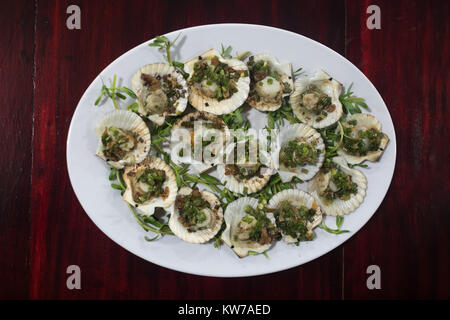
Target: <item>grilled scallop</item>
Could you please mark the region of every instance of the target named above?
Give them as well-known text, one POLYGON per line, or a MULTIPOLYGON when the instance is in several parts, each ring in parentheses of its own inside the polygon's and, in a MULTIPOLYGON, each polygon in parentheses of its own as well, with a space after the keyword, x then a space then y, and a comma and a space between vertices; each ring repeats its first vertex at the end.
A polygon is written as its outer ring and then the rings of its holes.
POLYGON ((278 159, 279 165, 279 173, 281 178, 284 182, 289 181, 295 176, 304 181, 311 180, 323 164, 325 152, 325 146, 320 134, 316 130, 309 126, 304 124, 293 124, 281 128, 279 137, 279 155, 278 159))
POLYGON ((342 123, 345 133, 341 147, 337 151, 339 155, 343 157, 349 164, 358 164, 366 160, 374 162, 380 158, 384 151, 389 140, 388 136, 381 132, 381 124, 375 117, 369 114, 361 114, 348 115, 342 123))
POLYGON ((291 63, 286 61, 279 61, 274 57, 268 54, 256 54, 258 55, 251 56, 247 64, 250 72, 251 83, 250 84, 250 92, 247 101, 249 105, 261 111, 274 111, 281 107, 283 98, 290 95, 293 91, 294 87, 291 63))
POLYGON ((124 171, 123 178, 126 185, 126 189, 123 195, 124 200, 144 214, 149 216, 153 214, 156 207, 167 209, 174 203, 178 188, 177 185, 175 175, 171 167, 165 163, 162 159, 149 155, 144 161, 137 165, 127 167, 124 171))
POLYGON ((200 173, 209 169, 218 163, 222 162, 221 158, 223 153, 224 147, 231 136, 225 123, 218 116, 205 112, 194 112, 184 116, 175 123, 171 132, 172 158, 176 164, 185 163, 190 164, 195 173, 200 173))
POLYGON ((250 80, 247 67, 243 62, 237 59, 224 59, 215 49, 210 49, 204 53, 185 62, 184 70, 191 75, 188 79, 189 93, 189 101, 193 107, 200 111, 205 111, 217 115, 227 114, 232 112, 242 105, 248 97, 250 80))
POLYGON ((132 89, 136 94, 138 98, 138 113, 146 117, 157 125, 163 125, 166 116, 173 116, 181 114, 185 109, 187 105, 188 88, 185 80, 181 74, 173 67, 167 64, 161 63, 157 63, 147 65, 139 69, 133 76, 131 80, 132 89))
POLYGON ((169 221, 169 227, 176 236, 185 241, 192 243, 204 243, 212 239, 218 232, 222 226, 223 218, 223 210, 217 197, 212 193, 205 191, 200 192, 198 189, 194 189, 184 187, 179 190, 174 206, 173 204, 171 215, 169 221))
POLYGON ((337 122, 343 114, 343 109, 339 97, 342 91, 342 85, 321 69, 313 77, 305 75, 298 78, 295 82, 295 91, 290 97, 290 102, 294 113, 299 120, 308 125, 314 128, 322 128, 327 127, 337 122))
POLYGON ((268 208, 272 210, 278 227, 282 235, 285 242, 290 244, 313 239, 314 235, 313 229, 319 225, 322 220, 322 213, 320 208, 313 196, 303 191, 295 189, 287 189, 275 194, 268 203, 268 208))
POLYGON ((244 142, 240 142, 237 144, 235 143, 231 144, 228 149, 226 163, 217 165, 217 172, 220 180, 230 191, 241 194, 249 194, 257 192, 263 188, 268 182, 271 176, 274 172, 273 168, 262 163, 260 154, 256 143, 244 142), (238 158, 236 146, 241 144, 243 149, 241 159, 237 159, 238 158), (250 155, 250 148, 252 151, 252 155, 250 155), (236 154, 236 160, 234 156, 236 154))
POLYGON ((258 207, 258 200, 254 198, 244 197, 230 203, 226 208, 224 216, 226 227, 221 236, 222 241, 227 245, 241 258, 247 256, 250 252, 259 253, 263 253, 271 247, 273 242, 278 236, 278 230, 275 225, 275 220, 272 214, 264 211, 261 207, 258 207))
POLYGON ((356 169, 352 169, 348 167, 346 161, 340 157, 336 157, 320 171, 310 183, 308 187, 310 192, 317 200, 325 215, 338 216, 347 214, 357 209, 360 205, 365 197, 367 185, 366 178, 363 173, 356 169))
POLYGON ((123 110, 115 110, 106 114, 99 122, 96 129, 96 133, 99 139, 96 155, 105 160, 110 167, 120 169, 127 165, 137 164, 144 160, 149 152, 151 140, 149 129, 145 123, 139 116, 132 112, 123 110))

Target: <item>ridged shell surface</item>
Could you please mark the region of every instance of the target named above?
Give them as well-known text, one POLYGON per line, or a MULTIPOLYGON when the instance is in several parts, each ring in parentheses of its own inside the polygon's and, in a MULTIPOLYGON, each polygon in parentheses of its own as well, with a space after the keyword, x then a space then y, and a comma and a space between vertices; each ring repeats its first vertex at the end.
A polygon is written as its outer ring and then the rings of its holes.
POLYGON ((314 165, 309 164, 302 166, 298 166, 294 168, 290 168, 285 166, 278 160, 279 168, 279 173, 283 182, 290 181, 295 176, 304 181, 312 179, 319 170, 323 163, 325 154, 325 146, 321 137, 320 133, 313 128, 305 124, 297 123, 280 128, 278 153, 287 142, 296 140, 300 138, 302 142, 312 144, 316 150, 319 150, 318 158, 314 165))
MULTIPOLYGON (((240 180, 231 174, 226 175, 226 164, 217 164, 217 172, 219 179, 226 188, 233 192, 241 194, 249 194, 257 192, 263 188, 267 184, 271 177, 274 172, 273 168, 267 167, 261 164, 259 171, 260 174, 254 176, 249 179, 244 179, 240 180)), ((234 151, 236 144, 234 143, 227 147, 227 154, 234 151)), ((250 165, 248 161, 247 163, 241 165, 241 166, 250 165)), ((237 158, 235 161, 238 166, 239 166, 237 158)))
MULTIPOLYGON (((221 228, 223 220, 223 210, 220 204, 220 202, 214 194, 206 191, 201 191, 201 197, 209 203, 207 225, 204 229, 191 232, 186 229, 180 221, 180 215, 175 205, 172 206, 171 215, 169 221, 169 227, 174 234, 181 239, 187 242, 200 244, 201 243, 205 243, 213 238, 221 228)), ((178 191, 178 196, 185 196, 192 193, 192 188, 184 187, 178 191)))
POLYGON ((188 99, 188 89, 187 84, 182 74, 177 71, 174 67, 163 63, 155 63, 153 64, 145 65, 134 74, 131 79, 131 87, 132 89, 138 97, 138 104, 139 108, 138 111, 141 115, 146 116, 153 122, 159 125, 164 124, 165 116, 174 116, 183 113, 187 105, 188 99), (144 89, 144 83, 141 78, 142 74, 147 74, 153 77, 162 77, 168 75, 174 78, 181 87, 180 91, 185 90, 185 95, 178 98, 174 104, 175 112, 171 112, 165 111, 160 114, 150 114, 146 111, 142 100, 142 96, 144 89))
POLYGON ((96 134, 99 139, 96 155, 103 159, 113 168, 120 169, 127 165, 137 164, 145 159, 150 149, 151 139, 150 133, 148 128, 144 121, 139 116, 132 112, 124 110, 114 110, 104 115, 97 125, 96 130, 96 134), (101 139, 103 133, 108 127, 115 127, 135 134, 137 146, 127 154, 124 159, 118 161, 114 161, 107 159, 103 152, 104 148, 101 139))
MULTIPOLYGON (((320 207, 313 196, 301 190, 295 189, 288 189, 280 192, 274 195, 271 199, 268 204, 269 209, 276 210, 281 202, 285 201, 289 201, 292 205, 298 207, 302 205, 310 209, 315 209, 316 213, 312 222, 308 222, 306 227, 307 227, 308 232, 312 233, 312 230, 320 224, 322 220, 322 213, 320 207)), ((282 230, 281 231, 283 239, 286 243, 296 243, 298 240, 289 235, 284 234, 282 230)))
MULTIPOLYGON (((240 221, 246 214, 244 210, 247 205, 251 206, 252 208, 256 208, 258 204, 258 199, 248 197, 244 197, 234 201, 228 205, 225 211, 224 218, 226 224, 226 228, 223 232, 221 238, 226 245, 232 248, 233 251, 241 258, 247 256, 250 251, 262 253, 269 249, 273 245, 270 243, 263 245, 253 241, 245 241, 235 240, 234 236, 240 221)), ((275 219, 271 213, 266 213, 266 215, 275 226, 275 219)))
POLYGON ((339 99, 339 97, 342 91, 342 85, 321 69, 311 77, 306 75, 301 76, 296 80, 294 85, 295 89, 293 94, 290 97, 290 102, 294 113, 299 120, 315 128, 322 128, 327 127, 335 123, 339 120, 343 113, 342 105, 339 99), (315 112, 303 107, 302 97, 302 93, 306 90, 307 86, 312 84, 317 86, 320 90, 331 98, 331 104, 335 106, 334 110, 329 112, 325 118, 317 122, 318 116, 315 112))
POLYGON ((352 181, 358 185, 358 189, 356 194, 352 194, 348 200, 335 199, 330 202, 320 196, 321 193, 328 187, 331 176, 331 172, 325 173, 320 172, 309 184, 308 189, 318 202, 324 214, 332 216, 341 216, 349 213, 357 209, 361 204, 366 194, 367 182, 366 178, 363 173, 356 169, 352 169, 347 166, 345 159, 336 156, 333 160, 343 172, 351 176, 352 181))
POLYGON ((223 120, 213 114, 197 111, 185 115, 175 123, 171 131, 172 158, 175 164, 188 163, 192 172, 198 174, 203 172, 211 168, 215 165, 221 162, 224 149, 231 137, 231 135, 227 126, 223 121, 223 120), (196 160, 193 154, 190 156, 180 157, 176 154, 177 146, 180 143, 185 139, 189 139, 191 144, 195 141, 199 141, 208 133, 207 131, 203 132, 203 124, 200 128, 200 130, 194 130, 194 128, 184 128, 183 123, 191 122, 192 121, 212 122, 222 126, 223 130, 221 128, 222 136, 222 145, 219 140, 218 140, 202 148, 203 152, 207 152, 215 155, 210 161, 196 160))
MULTIPOLYGON (((379 150, 375 151, 369 151, 366 155, 362 156, 358 156, 352 155, 346 152, 341 148, 337 149, 337 153, 341 156, 350 164, 358 164, 366 160, 374 162, 378 160, 382 155, 389 141, 389 137, 384 133, 380 143, 379 150)), ((381 124, 373 115, 360 113, 347 116, 345 121, 343 125, 347 122, 352 120, 356 120, 356 125, 352 128, 357 131, 360 130, 377 129, 375 130, 381 131, 381 124)))
POLYGON ((267 61, 270 66, 272 70, 276 71, 280 76, 280 83, 288 83, 292 91, 286 93, 282 93, 280 99, 276 101, 265 101, 264 99, 259 101, 247 100, 249 105, 261 111, 274 111, 280 108, 282 104, 282 98, 290 95, 294 90, 294 86, 292 70, 292 64, 287 61, 280 61, 272 55, 265 53, 254 55, 254 62, 263 61, 267 61))
POLYGON ((174 203, 178 189, 175 175, 171 167, 165 163, 162 159, 149 155, 144 161, 137 165, 127 167, 124 172, 123 178, 126 185, 126 189, 123 195, 123 199, 131 205, 136 208, 145 215, 149 216, 153 214, 156 207, 159 207, 167 209, 174 203), (165 172, 166 178, 162 186, 164 192, 164 196, 153 198, 142 204, 136 203, 133 196, 136 180, 136 174, 148 168, 149 169, 163 170, 165 172))
MULTIPOLYGON (((199 89, 195 85, 191 84, 189 86, 189 101, 193 107, 200 111, 205 111, 217 115, 227 114, 232 112, 241 106, 247 99, 249 91, 250 80, 249 76, 242 75, 236 83, 237 91, 229 98, 218 101, 218 99, 209 97, 201 93, 199 89)), ((237 59, 224 59, 215 49, 210 49, 204 53, 185 62, 184 70, 191 75, 187 82, 191 79, 194 72, 194 64, 200 60, 199 58, 206 59, 210 59, 215 56, 218 57, 220 62, 226 64, 232 68, 243 72, 248 71, 248 69, 245 63, 237 59)))

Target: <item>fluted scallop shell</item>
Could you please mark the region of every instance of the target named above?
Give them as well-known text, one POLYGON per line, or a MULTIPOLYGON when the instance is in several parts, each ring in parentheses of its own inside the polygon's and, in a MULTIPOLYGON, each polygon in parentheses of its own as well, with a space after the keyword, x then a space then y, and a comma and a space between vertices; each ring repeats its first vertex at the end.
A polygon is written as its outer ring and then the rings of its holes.
MULTIPOLYGON (((222 232, 221 238, 225 244, 232 248, 233 251, 241 258, 247 256, 250 251, 262 253, 269 249, 273 244, 268 244, 262 245, 256 242, 235 240, 234 237, 235 231, 239 222, 246 214, 244 208, 248 205, 255 209, 258 204, 258 199, 247 197, 242 197, 230 203, 225 210, 224 218, 226 225, 226 229, 222 232)), ((272 214, 267 211, 266 215, 272 222, 275 226, 275 220, 272 214)))
POLYGON ((174 203, 178 189, 175 175, 171 167, 165 163, 162 159, 149 155, 144 161, 137 165, 127 167, 124 172, 123 179, 126 185, 126 189, 123 195, 124 200, 144 214, 149 216, 153 214, 156 207, 169 208, 174 203), (133 194, 133 190, 135 182, 135 174, 142 170, 148 169, 146 168, 152 169, 163 170, 166 175, 166 179, 162 187, 168 193, 163 197, 153 198, 142 204, 138 204, 134 201, 133 194))
POLYGON ((352 169, 347 166, 345 159, 336 156, 333 161, 338 164, 343 172, 351 176, 352 181, 356 183, 358 187, 358 191, 356 194, 352 194, 348 200, 335 199, 331 203, 321 197, 320 193, 326 189, 329 183, 331 173, 324 173, 320 172, 310 183, 308 187, 309 190, 319 203, 324 214, 334 216, 339 216, 347 214, 357 209, 363 201, 366 193, 367 181, 363 173, 356 169, 352 169))
MULTIPOLYGON (((231 96, 230 98, 219 101, 217 99, 208 97, 204 95, 193 85, 189 85, 189 101, 193 107, 200 111, 205 111, 217 115, 227 114, 232 112, 242 105, 247 99, 249 91, 250 79, 248 75, 246 76, 242 75, 236 84, 238 91, 231 96)), ((204 53, 185 62, 184 67, 185 71, 191 75, 191 78, 194 71, 194 64, 199 61, 199 56, 203 59, 209 59, 215 56, 218 56, 220 62, 228 64, 231 67, 236 70, 242 70, 243 74, 248 69, 245 63, 237 59, 224 59, 215 49, 210 49, 204 53)))
POLYGON ((316 72, 314 76, 310 77, 306 75, 300 77, 296 80, 294 85, 295 87, 294 93, 290 97, 290 102, 294 113, 299 120, 315 128, 323 128, 331 125, 337 122, 343 114, 343 109, 339 97, 342 91, 342 84, 334 79, 324 71, 322 70, 316 72), (331 98, 331 103, 335 105, 334 111, 328 114, 326 118, 320 121, 316 121, 318 116, 313 112, 303 107, 301 103, 301 95, 309 84, 314 84, 331 98))
POLYGON ((137 164, 145 159, 150 149, 151 142, 151 138, 149 130, 146 124, 139 116, 132 112, 124 110, 114 110, 104 115, 97 125, 96 130, 96 134, 99 139, 96 155, 103 159, 113 168, 120 169, 127 165, 137 164), (101 138, 105 128, 112 126, 134 133, 137 139, 137 147, 130 151, 124 159, 117 161, 112 161, 107 159, 104 154, 101 138))
POLYGON ((316 143, 315 149, 320 151, 316 164, 312 165, 299 166, 295 168, 287 168, 278 160, 279 168, 279 174, 283 182, 290 181, 295 176, 304 181, 312 179, 319 170, 323 163, 325 154, 325 146, 322 138, 319 132, 318 132, 313 128, 308 125, 300 123, 284 126, 280 130, 279 139, 278 154, 284 144, 290 141, 300 138, 307 143, 316 143), (307 172, 303 171, 301 170, 306 168, 307 172))
MULTIPOLYGON (((268 204, 268 208, 275 210, 281 202, 285 201, 289 201, 293 206, 299 206, 303 205, 309 209, 311 208, 316 211, 313 222, 308 222, 307 225, 308 233, 312 233, 312 230, 320 224, 322 220, 322 213, 320 207, 313 196, 301 190, 295 189, 288 189, 280 192, 274 195, 271 199, 268 204)), ((281 231, 283 239, 286 243, 296 243, 298 240, 294 238, 289 235, 286 235, 281 231)))
MULTIPOLYGON (((240 181, 234 175, 225 175, 226 164, 217 164, 217 172, 219 179, 226 188, 233 192, 241 194, 249 194, 257 192, 263 188, 269 181, 271 176, 275 171, 271 168, 264 166, 260 168, 261 177, 259 176, 255 176, 249 179, 244 180, 240 181)), ((234 152, 235 146, 235 142, 227 147, 227 154, 230 154, 230 152, 234 152)), ((241 163, 237 161, 234 163, 238 164, 241 163)), ((245 163, 243 165, 250 165, 245 163)), ((245 160, 241 161, 245 162, 245 160)))
POLYGON ((230 132, 225 122, 216 115, 205 112, 195 111, 197 112, 190 113, 184 116, 175 123, 171 131, 172 160, 177 164, 189 163, 192 171, 199 174, 209 169, 222 161, 223 148, 231 138, 230 132), (186 128, 182 127, 182 123, 188 121, 194 121, 196 120, 212 121, 218 123, 223 126, 222 145, 219 140, 217 140, 209 145, 204 147, 204 150, 216 155, 211 161, 206 161, 206 162, 194 159, 194 155, 179 158, 177 154, 179 149, 176 146, 184 140, 181 139, 186 139, 186 135, 189 134, 191 143, 192 143, 194 138, 196 142, 203 135, 202 128, 196 131, 192 128, 186 128))
MULTIPOLYGON (((366 156, 357 156, 346 153, 342 148, 337 149, 337 153, 341 156, 350 164, 358 164, 366 160, 374 162, 380 158, 384 151, 389 141, 388 135, 384 134, 381 140, 379 150, 375 151, 368 152, 366 156)), ((353 120, 357 121, 356 125, 353 128, 356 130, 363 129, 361 130, 375 129, 381 132, 381 124, 373 115, 360 113, 347 116, 345 122, 353 120)))
POLYGON ((293 92, 294 88, 294 84, 292 70, 292 64, 287 61, 280 61, 276 58, 269 54, 263 53, 254 55, 254 61, 266 61, 269 63, 272 70, 277 71, 280 76, 281 83, 287 82, 292 90, 288 93, 282 93, 280 99, 276 101, 263 101, 265 100, 257 101, 251 101, 247 100, 249 105, 261 111, 274 111, 280 108, 282 104, 282 98, 288 96, 293 92))
POLYGON ((155 63, 146 65, 139 69, 131 78, 131 87, 138 97, 138 104, 139 108, 138 111, 141 115, 146 116, 153 122, 159 125, 164 124, 165 118, 167 116, 173 116, 181 114, 186 108, 188 100, 188 89, 187 84, 182 74, 177 71, 174 67, 164 63, 155 63), (148 114, 144 108, 141 97, 144 86, 141 77, 142 74, 148 74, 156 77, 157 76, 171 75, 182 87, 186 94, 178 99, 175 103, 175 113, 170 113, 166 111, 161 114, 148 114))
MULTIPOLYGON (((179 220, 180 216, 175 205, 172 206, 171 215, 169 221, 169 226, 172 232, 178 237, 186 242, 195 243, 204 243, 212 239, 218 232, 222 226, 223 218, 223 210, 217 197, 213 194, 203 190, 201 193, 203 199, 207 201, 210 205, 209 212, 208 224, 206 229, 200 230, 193 232, 188 231, 179 220)), ((192 188, 184 187, 179 190, 178 195, 188 195, 192 192, 192 188)))

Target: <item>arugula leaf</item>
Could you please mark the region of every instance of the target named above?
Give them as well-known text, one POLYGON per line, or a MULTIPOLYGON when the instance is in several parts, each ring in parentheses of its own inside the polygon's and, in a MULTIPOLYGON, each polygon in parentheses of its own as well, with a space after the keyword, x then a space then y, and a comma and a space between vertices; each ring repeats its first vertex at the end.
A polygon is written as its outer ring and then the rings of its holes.
POLYGON ((150 238, 146 236, 144 236, 144 238, 147 242, 151 242, 158 239, 160 236, 160 234, 158 234, 152 238, 150 238))
POLYGON ((264 255, 268 260, 269 258, 269 257, 266 251, 261 253, 260 253, 253 251, 248 251, 248 255, 251 256, 259 255, 260 254, 264 255))
POLYGON ((235 59, 242 60, 249 54, 250 54, 250 51, 245 51, 235 57, 235 59))
POLYGON ((304 69, 301 67, 299 68, 292 73, 295 75, 297 75, 304 69))
POLYGON ((229 45, 225 48, 222 43, 221 46, 221 50, 220 54, 223 58, 230 59, 232 58, 231 52, 230 54, 232 48, 231 45, 229 45))
POLYGON ((366 168, 370 167, 366 164, 361 163, 359 164, 348 164, 349 168, 359 167, 366 168))
POLYGON ((115 183, 111 184, 111 187, 118 190, 125 190, 121 185, 117 184, 113 184, 115 183))
POLYGON ((291 124, 298 123, 300 122, 293 113, 293 111, 288 99, 283 99, 281 107, 275 111, 269 112, 267 112, 267 117, 268 125, 267 125, 269 129, 273 129, 275 128, 275 124, 282 125, 283 125, 284 121, 285 120, 286 120, 291 124))
POLYGON ((127 107, 127 110, 137 113, 138 111, 138 104, 139 103, 135 102, 131 104, 127 107))
POLYGON ((357 97, 353 95, 355 93, 351 91, 353 84, 352 82, 348 88, 346 92, 339 97, 340 102, 342 103, 345 114, 351 113, 350 114, 360 113, 362 112, 360 107, 365 108, 363 109, 369 110, 369 106, 365 103, 365 99, 360 97, 357 97))
POLYGON ((225 123, 230 129, 236 130, 242 128, 244 129, 244 131, 248 129, 249 125, 249 122, 244 120, 242 116, 242 113, 244 109, 245 104, 240 107, 234 111, 228 114, 221 115, 219 116, 225 123))
POLYGON ((98 97, 94 103, 95 106, 98 106, 101 101, 104 97, 109 98, 111 99, 115 108, 116 109, 120 109, 119 108, 116 102, 117 98, 124 100, 126 99, 126 95, 130 97, 132 99, 136 99, 137 97, 135 93, 130 89, 124 86, 120 87, 116 87, 117 77, 118 76, 114 74, 112 82, 111 87, 107 87, 103 82, 100 93, 98 97))
POLYGON ((323 219, 321 225, 319 225, 319 228, 323 229, 328 232, 334 234, 339 234, 351 232, 348 230, 341 230, 340 227, 342 226, 344 219, 344 217, 342 216, 336 216, 336 223, 337 229, 332 229, 325 225, 324 221, 323 219))
POLYGON ((173 41, 171 41, 165 36, 157 36, 154 41, 148 44, 151 47, 156 47, 161 51, 165 52, 164 57, 168 64, 175 67, 183 76, 186 80, 189 76, 189 75, 184 69, 184 63, 176 61, 173 61, 171 57, 171 49, 175 44, 179 38, 181 34, 180 32, 173 41))

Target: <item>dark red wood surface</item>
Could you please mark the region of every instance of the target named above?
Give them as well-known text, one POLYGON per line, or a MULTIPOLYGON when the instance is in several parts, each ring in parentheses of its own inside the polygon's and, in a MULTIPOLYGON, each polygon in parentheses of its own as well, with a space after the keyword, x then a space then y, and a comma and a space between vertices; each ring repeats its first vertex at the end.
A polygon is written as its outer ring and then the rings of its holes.
POLYGON ((447 102, 449 89, 449 1, 303 1, 74 1, 0 1, 0 24, 3 35, 0 39, 0 127, 2 135, 0 163, 6 175, 1 187, 0 244, 0 298, 67 299, 137 298, 142 299, 203 299, 226 298, 276 299, 449 298, 449 237, 450 221, 448 199, 449 125, 447 102), (386 198, 370 222, 345 244, 316 260, 299 267, 273 274, 249 278, 227 279, 194 276, 165 269, 138 258, 112 242, 88 218, 75 197, 67 174, 65 152, 68 127, 78 101, 89 84, 104 67, 127 50, 157 35, 190 26, 223 22, 241 22, 269 25, 293 31, 319 41, 344 55, 365 73, 378 89, 388 106, 396 128, 398 151, 395 175, 386 198), (82 269, 82 290, 68 290, 66 268, 74 263, 82 269), (368 290, 366 268, 372 264, 381 266, 382 290, 368 290), (375 3, 381 8, 381 30, 368 30, 366 7, 375 3), (81 30, 68 30, 66 9, 72 3, 81 7, 81 30))

